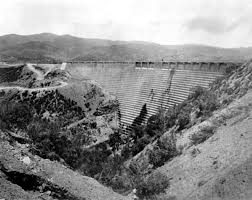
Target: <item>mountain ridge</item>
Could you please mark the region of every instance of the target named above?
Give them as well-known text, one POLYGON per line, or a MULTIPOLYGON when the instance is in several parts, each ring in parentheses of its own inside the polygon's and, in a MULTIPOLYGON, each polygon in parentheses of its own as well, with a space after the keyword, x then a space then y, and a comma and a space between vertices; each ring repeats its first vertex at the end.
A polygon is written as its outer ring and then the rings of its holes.
POLYGON ((41 34, 23 35, 11 34, 0 36, 0 60, 7 62, 38 62, 42 63, 53 62, 60 62, 74 60, 74 61, 97 60, 127 61, 144 60, 160 61, 163 60, 209 60, 220 61, 224 60, 237 61, 244 61, 251 58, 252 52, 252 47, 228 48, 218 47, 200 44, 163 45, 157 43, 142 41, 127 41, 87 38, 83 38, 70 35, 58 35, 50 33, 39 33, 41 34))

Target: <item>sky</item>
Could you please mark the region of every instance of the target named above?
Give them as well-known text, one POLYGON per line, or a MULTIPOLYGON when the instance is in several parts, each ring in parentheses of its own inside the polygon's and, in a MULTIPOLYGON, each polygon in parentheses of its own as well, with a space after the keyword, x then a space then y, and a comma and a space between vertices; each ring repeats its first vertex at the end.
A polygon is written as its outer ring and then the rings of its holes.
POLYGON ((11 34, 20 34, 24 35, 48 32, 62 35, 67 34, 87 38, 96 38, 116 40, 125 40, 129 41, 133 40, 154 42, 167 45, 186 44, 201 44, 224 47, 243 47, 252 46, 252 0, 10 0, 6 1, 1 1, 0 14, 0 35, 11 34))

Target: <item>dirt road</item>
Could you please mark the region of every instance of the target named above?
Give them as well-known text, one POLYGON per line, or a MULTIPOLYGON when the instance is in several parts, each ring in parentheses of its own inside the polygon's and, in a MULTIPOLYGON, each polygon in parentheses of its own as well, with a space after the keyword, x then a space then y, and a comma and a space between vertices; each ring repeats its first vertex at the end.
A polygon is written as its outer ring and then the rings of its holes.
MULTIPOLYGON (((50 90, 54 90, 58 88, 64 87, 68 85, 68 83, 63 81, 57 81, 59 85, 53 86, 43 87, 33 88, 29 88, 17 86, 0 86, 0 90, 10 90, 15 89, 23 91, 41 91, 50 90)), ((34 69, 36 68, 32 65, 34 64, 27 64, 28 69, 35 73, 37 76, 36 80, 37 79, 38 81, 43 80, 44 80, 44 78, 52 69, 51 67, 47 72, 43 74, 40 70, 34 69)), ((65 67, 66 63, 62 63, 61 70, 64 70, 66 66, 65 67)))

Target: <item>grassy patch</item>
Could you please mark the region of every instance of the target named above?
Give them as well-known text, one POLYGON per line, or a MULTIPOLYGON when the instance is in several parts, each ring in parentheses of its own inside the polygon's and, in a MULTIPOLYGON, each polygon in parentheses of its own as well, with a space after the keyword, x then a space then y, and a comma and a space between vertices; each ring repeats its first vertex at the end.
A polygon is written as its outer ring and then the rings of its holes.
POLYGON ((136 191, 136 193, 138 197, 142 199, 145 198, 151 198, 151 197, 159 194, 165 192, 165 189, 169 187, 169 178, 160 172, 156 172, 147 177, 137 180, 139 181, 136 186, 137 193, 136 191))
POLYGON ((215 131, 215 127, 207 127, 203 128, 199 133, 196 133, 190 136, 190 139, 193 145, 197 145, 204 142, 205 141, 213 135, 215 131))
POLYGON ((150 153, 149 157, 151 165, 152 163, 153 165, 153 167, 156 168, 161 166, 166 162, 170 160, 174 157, 178 155, 178 152, 176 148, 176 141, 174 137, 173 136, 169 136, 169 137, 164 138, 161 140, 159 139, 153 149, 150 153))

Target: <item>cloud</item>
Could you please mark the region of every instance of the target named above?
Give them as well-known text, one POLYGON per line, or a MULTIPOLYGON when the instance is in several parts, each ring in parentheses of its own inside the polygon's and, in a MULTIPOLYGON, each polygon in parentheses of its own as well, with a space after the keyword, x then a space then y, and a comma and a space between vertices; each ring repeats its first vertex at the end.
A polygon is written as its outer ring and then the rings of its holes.
POLYGON ((232 31, 239 26, 239 25, 238 21, 233 22, 231 23, 227 23, 227 21, 225 19, 216 17, 197 17, 190 20, 186 23, 186 25, 189 30, 196 31, 200 30, 208 33, 215 34, 221 34, 226 33, 232 31))
POLYGON ((155 42, 163 44, 200 43, 211 45, 224 46, 245 46, 252 45, 251 39, 252 25, 251 27, 252 9, 252 0, 246 0, 239 1, 235 0, 178 0, 174 1, 162 0, 76 0, 12 0, 1 2, 0 11, 1 15, 0 20, 0 35, 12 33, 21 34, 31 34, 45 32, 50 32, 58 34, 69 34, 81 37, 100 38, 118 40, 142 40, 155 42))

